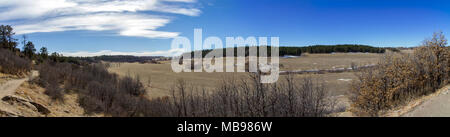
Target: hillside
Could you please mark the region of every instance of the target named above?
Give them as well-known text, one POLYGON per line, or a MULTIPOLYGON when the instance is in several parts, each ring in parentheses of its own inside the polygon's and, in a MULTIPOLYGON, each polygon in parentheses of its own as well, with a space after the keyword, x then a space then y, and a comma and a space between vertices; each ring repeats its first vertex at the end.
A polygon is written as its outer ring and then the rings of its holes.
MULTIPOLYGON (((78 95, 74 94, 69 94, 65 95, 65 102, 60 102, 52 100, 49 96, 45 94, 45 89, 40 86, 35 84, 31 81, 29 81, 30 77, 25 77, 23 78, 12 78, 6 79, 1 77, 0 79, 7 82, 0 84, 0 117, 4 116, 13 117, 62 117, 85 116, 90 116, 85 114, 83 109, 78 103, 78 95)), ((33 75, 31 78, 35 79, 38 75, 36 71, 33 71, 33 75)))

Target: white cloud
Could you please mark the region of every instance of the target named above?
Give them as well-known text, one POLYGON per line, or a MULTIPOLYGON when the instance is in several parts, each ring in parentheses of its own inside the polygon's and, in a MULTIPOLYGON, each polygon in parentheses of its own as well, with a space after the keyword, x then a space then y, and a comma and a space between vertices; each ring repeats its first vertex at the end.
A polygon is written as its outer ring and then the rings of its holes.
POLYGON ((197 1, 195 0, 165 0, 163 1, 176 2, 192 2, 190 3, 195 2, 197 1))
POLYGON ((164 51, 145 52, 120 52, 116 51, 104 50, 96 52, 88 52, 84 51, 78 52, 63 52, 61 53, 65 56, 82 57, 88 57, 106 55, 124 55, 143 56, 171 56, 180 55, 185 52, 183 49, 170 49, 172 50, 164 51))
POLYGON ((191 16, 198 16, 201 12, 198 8, 194 8, 196 0, 0 0, 0 22, 10 22, 16 30, 16 34, 24 34, 40 32, 48 32, 78 30, 101 31, 113 31, 118 35, 125 36, 155 38, 169 38, 178 36, 179 32, 172 32, 158 31, 157 29, 166 25, 171 22, 170 14, 165 16, 157 15, 159 13, 167 13, 191 16))
POLYGON ((101 31, 112 30, 117 31, 119 35, 126 36, 142 37, 153 38, 161 38, 174 37, 179 35, 175 32, 168 32, 156 31, 157 28, 161 27, 170 22, 170 19, 162 17, 156 16, 147 15, 139 14, 115 13, 97 13, 95 14, 81 15, 65 17, 58 17, 49 19, 35 23, 23 25, 19 25, 15 27, 16 34, 25 34, 39 32, 54 32, 58 31, 81 30, 101 31))
POLYGON ((35 18, 43 16, 53 11, 60 9, 68 8, 77 6, 77 3, 64 0, 0 0, 0 8, 5 8, 1 10, 0 11, 0 20, 22 19, 23 18, 35 18))

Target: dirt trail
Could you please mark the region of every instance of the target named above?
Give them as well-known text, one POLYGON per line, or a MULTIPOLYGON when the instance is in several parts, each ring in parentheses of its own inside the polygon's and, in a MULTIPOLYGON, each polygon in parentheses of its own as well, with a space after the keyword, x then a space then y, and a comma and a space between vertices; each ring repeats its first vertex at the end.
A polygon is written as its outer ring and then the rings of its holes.
POLYGON ((450 85, 447 86, 440 90, 439 94, 425 101, 421 104, 416 107, 411 111, 401 116, 406 117, 450 117, 450 93, 449 95, 450 89, 450 85))
MULTIPOLYGON (((29 77, 27 78, 17 79, 11 80, 1 85, 0 86, 0 99, 8 95, 13 95, 18 87, 20 87, 20 85, 29 79, 29 77)), ((3 116, 12 116, 14 117, 19 116, 17 112, 17 109, 11 106, 6 104, 0 100, 0 117, 3 116)), ((31 78, 37 77, 38 76, 38 72, 36 71, 32 71, 31 78)))
MULTIPOLYGON (((14 94, 16 89, 24 82, 30 78, 21 78, 23 79, 19 79, 11 80, 1 85, 0 86, 0 99, 7 95, 12 95, 14 94)), ((36 71, 32 71, 32 78, 37 76, 38 74, 38 72, 36 71)))

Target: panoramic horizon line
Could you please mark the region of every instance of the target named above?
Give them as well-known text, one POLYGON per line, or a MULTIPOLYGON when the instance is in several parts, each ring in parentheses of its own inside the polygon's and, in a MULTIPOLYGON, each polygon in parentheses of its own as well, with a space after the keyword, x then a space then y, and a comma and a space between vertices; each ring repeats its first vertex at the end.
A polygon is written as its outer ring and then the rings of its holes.
MULTIPOLYGON (((185 51, 182 49, 171 49, 169 50, 146 51, 139 52, 135 51, 117 51, 109 50, 89 51, 85 51, 65 52, 57 52, 60 53, 64 56, 71 57, 86 57, 107 56, 135 56, 139 57, 152 56, 161 56, 165 57, 183 54, 185 51)), ((374 46, 363 44, 332 44, 326 45, 316 44, 318 45, 298 46, 278 46, 281 47, 301 47, 322 46, 338 46, 342 45, 355 46, 368 46, 378 48, 413 48, 421 45, 405 47, 397 47, 387 46, 383 47, 379 46, 374 46)), ((211 49, 201 49, 204 50, 213 50, 211 49)), ((190 50, 192 51, 187 51, 187 52, 191 52, 195 50, 190 50)), ((247 46, 241 46, 244 47, 249 47, 247 46)), ((225 49, 223 48, 218 48, 221 49, 225 49)), ((270 47, 269 45, 266 46, 270 47)))

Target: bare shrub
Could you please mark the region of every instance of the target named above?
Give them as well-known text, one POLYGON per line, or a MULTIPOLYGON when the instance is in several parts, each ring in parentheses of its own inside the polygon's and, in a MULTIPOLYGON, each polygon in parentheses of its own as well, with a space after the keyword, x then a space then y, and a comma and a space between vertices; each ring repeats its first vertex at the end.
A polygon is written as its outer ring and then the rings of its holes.
POLYGON ((23 75, 27 73, 31 70, 31 61, 27 59, 22 58, 18 56, 14 53, 8 50, 2 49, 0 49, 0 72, 9 74, 18 75, 23 75))
POLYGON ((128 94, 136 96, 141 96, 145 94, 146 92, 143 85, 142 84, 140 80, 140 77, 137 75, 134 79, 129 76, 123 78, 118 82, 120 82, 119 85, 121 87, 119 87, 121 91, 126 91, 128 94))
POLYGON ((101 101, 94 98, 90 96, 80 94, 82 95, 79 96, 78 103, 79 103, 81 107, 83 107, 86 113, 89 114, 96 113, 100 113, 104 111, 105 109, 102 105, 98 105, 103 103, 101 101))
POLYGON ((193 88, 183 80, 179 80, 172 92, 172 104, 173 116, 190 117, 202 116, 235 117, 317 117, 326 116, 332 108, 332 103, 325 97, 325 86, 316 84, 312 78, 305 78, 300 81, 293 79, 293 76, 289 76, 284 80, 278 84, 263 84, 259 82, 260 74, 251 74, 249 80, 224 79, 221 85, 210 93, 196 91, 194 95, 193 88))
POLYGON ((50 97, 58 99, 63 99, 64 92, 60 87, 65 87, 63 88, 69 91, 73 91, 80 94, 80 97, 78 101, 87 113, 102 113, 113 116, 147 116, 146 108, 142 107, 148 107, 149 101, 142 96, 146 93, 140 81, 129 77, 120 78, 115 74, 109 73, 106 69, 107 66, 100 64, 93 64, 84 66, 80 66, 67 63, 59 63, 53 62, 51 63, 46 63, 40 64, 39 70, 40 74, 38 83, 47 89, 46 92, 50 97))
POLYGON ((46 89, 44 93, 48 95, 48 96, 52 98, 51 99, 59 101, 64 101, 64 95, 63 91, 59 86, 58 84, 49 84, 46 89))

